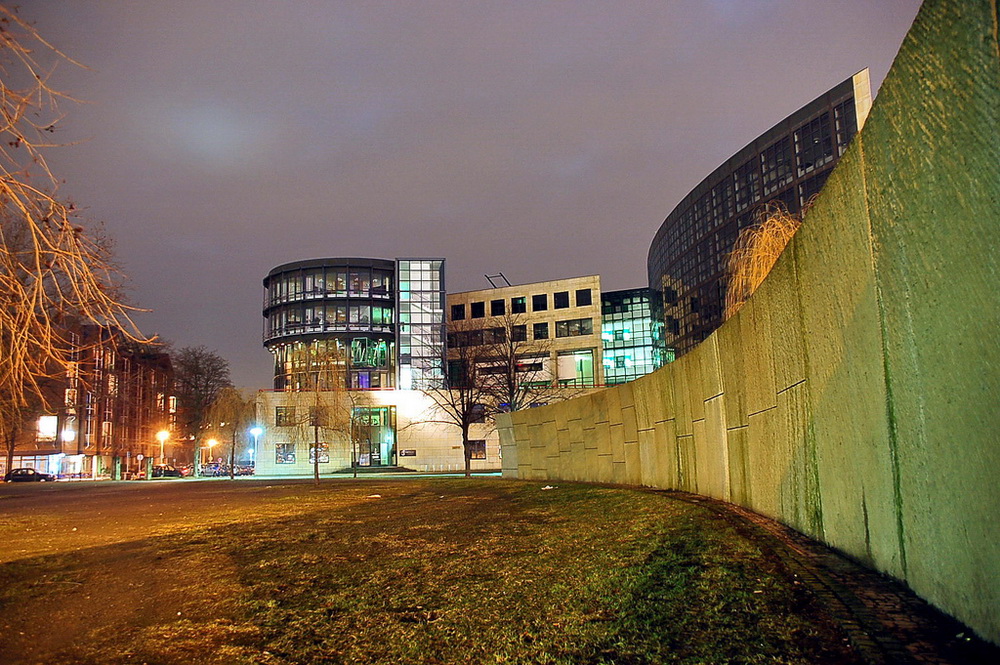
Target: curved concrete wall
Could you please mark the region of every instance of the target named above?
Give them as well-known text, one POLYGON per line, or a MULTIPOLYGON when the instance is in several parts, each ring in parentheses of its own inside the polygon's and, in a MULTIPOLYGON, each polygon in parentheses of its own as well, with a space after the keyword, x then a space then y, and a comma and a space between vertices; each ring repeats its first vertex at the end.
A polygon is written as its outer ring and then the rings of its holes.
POLYGON ((802 227, 765 282, 740 313, 686 357, 635 382, 572 401, 509 415, 499 421, 506 475, 532 479, 598 481, 680 489, 731 501, 783 522, 909 584, 919 594, 992 641, 1000 643, 1000 263, 1000 49, 997 38, 997 4, 988 0, 928 0, 916 19, 885 82, 866 125, 836 169, 802 227))

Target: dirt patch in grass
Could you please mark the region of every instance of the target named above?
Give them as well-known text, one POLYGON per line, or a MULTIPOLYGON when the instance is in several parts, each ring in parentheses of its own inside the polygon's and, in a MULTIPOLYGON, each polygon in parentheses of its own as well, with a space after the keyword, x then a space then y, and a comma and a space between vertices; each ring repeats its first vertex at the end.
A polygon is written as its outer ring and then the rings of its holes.
POLYGON ((252 494, 253 511, 240 498, 241 484, 232 485, 233 498, 213 516, 213 526, 179 528, 147 539, 11 562, 0 567, 0 624, 5 662, 120 663, 518 663, 850 663, 858 661, 808 591, 769 557, 712 512, 656 493, 571 484, 543 491, 540 484, 475 480, 388 481, 334 482, 315 488, 305 485, 252 494))

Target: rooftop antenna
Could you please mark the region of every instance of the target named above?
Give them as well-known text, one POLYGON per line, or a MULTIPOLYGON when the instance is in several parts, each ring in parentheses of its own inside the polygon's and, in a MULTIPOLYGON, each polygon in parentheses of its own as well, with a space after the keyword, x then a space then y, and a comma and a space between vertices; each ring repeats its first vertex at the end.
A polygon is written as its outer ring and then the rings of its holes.
POLYGON ((497 284, 494 280, 500 279, 504 282, 500 286, 508 286, 506 287, 513 286, 502 272, 498 272, 497 274, 493 275, 483 275, 490 283, 492 288, 499 288, 497 284))

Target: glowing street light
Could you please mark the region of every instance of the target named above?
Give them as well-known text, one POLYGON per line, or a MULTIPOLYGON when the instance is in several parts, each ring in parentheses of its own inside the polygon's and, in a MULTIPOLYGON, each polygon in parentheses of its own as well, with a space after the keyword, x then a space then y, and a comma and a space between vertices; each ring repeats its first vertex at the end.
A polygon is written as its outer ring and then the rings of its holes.
POLYGON ((168 430, 161 430, 156 434, 156 438, 157 438, 160 444, 160 464, 165 466, 165 454, 164 447, 165 441, 169 438, 170 434, 168 430))
POLYGON ((211 450, 214 446, 218 445, 218 441, 215 439, 210 439, 206 442, 207 444, 207 448, 209 451, 209 461, 211 461, 211 450))
POLYGON ((259 438, 263 432, 263 429, 259 426, 254 426, 248 431, 253 437, 254 441, 254 445, 251 454, 251 464, 255 467, 256 460, 257 456, 258 442, 259 438))

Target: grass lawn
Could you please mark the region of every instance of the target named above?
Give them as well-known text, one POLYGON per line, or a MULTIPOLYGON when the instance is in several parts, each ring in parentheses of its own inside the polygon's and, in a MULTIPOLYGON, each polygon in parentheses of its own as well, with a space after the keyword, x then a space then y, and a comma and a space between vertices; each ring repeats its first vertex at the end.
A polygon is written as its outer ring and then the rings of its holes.
MULTIPOLYGON (((8 561, 0 567, 0 663, 197 663, 281 665, 295 663, 857 663, 840 633, 804 588, 772 559, 711 512, 660 493, 568 484, 545 490, 544 484, 476 479, 327 481, 320 485, 233 483, 226 502, 155 524, 149 534, 8 561)), ((31 538, 17 520, 0 520, 0 540, 31 538)))

